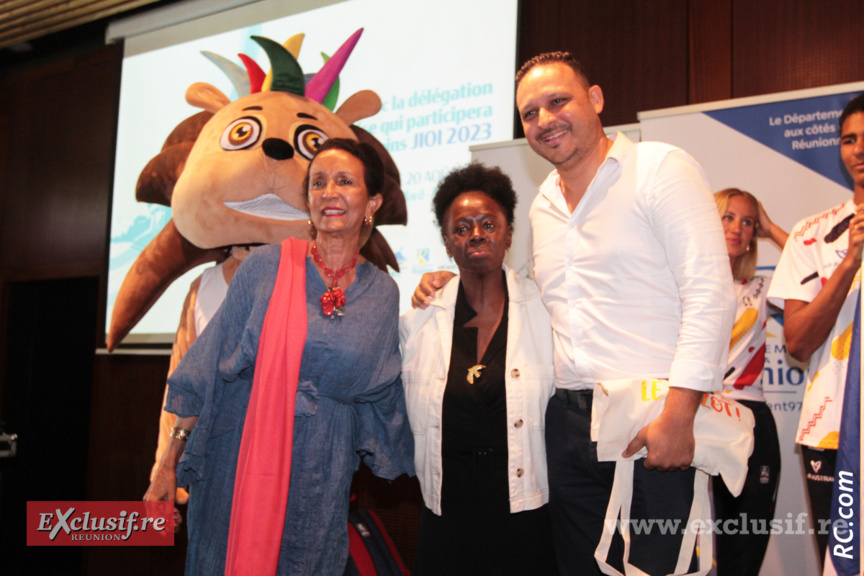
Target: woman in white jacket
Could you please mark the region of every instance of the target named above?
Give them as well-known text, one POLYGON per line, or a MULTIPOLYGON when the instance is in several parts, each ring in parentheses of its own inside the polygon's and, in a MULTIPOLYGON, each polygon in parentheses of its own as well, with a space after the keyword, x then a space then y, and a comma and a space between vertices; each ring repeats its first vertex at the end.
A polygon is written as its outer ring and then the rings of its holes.
POLYGON ((426 310, 414 309, 400 319, 404 383, 410 423, 415 440, 415 466, 424 497, 414 574, 556 574, 547 512, 548 492, 544 440, 544 413, 554 387, 550 320, 535 283, 503 267, 503 258, 510 245, 516 196, 509 178, 498 169, 475 163, 451 173, 441 181, 433 202, 447 252, 455 261, 461 272, 437 293, 426 310))

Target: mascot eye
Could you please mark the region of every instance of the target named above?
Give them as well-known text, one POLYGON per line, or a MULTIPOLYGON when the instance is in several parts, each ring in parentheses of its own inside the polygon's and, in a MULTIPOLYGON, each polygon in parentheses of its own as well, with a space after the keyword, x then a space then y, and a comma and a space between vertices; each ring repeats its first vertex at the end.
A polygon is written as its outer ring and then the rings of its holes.
POLYGON ((245 117, 234 121, 224 130, 220 140, 220 144, 224 150, 230 151, 244 149, 252 146, 258 141, 262 131, 260 122, 256 119, 251 117, 245 117))
POLYGON ((327 135, 319 129, 308 125, 304 125, 297 128, 295 135, 295 149, 304 157, 311 160, 322 143, 328 139, 327 135))

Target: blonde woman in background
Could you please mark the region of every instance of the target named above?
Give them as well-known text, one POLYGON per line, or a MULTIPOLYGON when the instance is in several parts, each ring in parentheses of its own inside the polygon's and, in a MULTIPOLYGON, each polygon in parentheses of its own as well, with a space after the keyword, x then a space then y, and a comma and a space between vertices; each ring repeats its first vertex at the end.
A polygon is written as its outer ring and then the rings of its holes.
POLYGON ((730 344, 728 368, 724 376, 723 393, 749 407, 755 416, 755 446, 748 463, 748 474, 743 491, 737 498, 732 496, 722 482, 714 482, 715 515, 721 529, 717 536, 717 572, 719 576, 758 576, 770 536, 770 523, 774 516, 776 495, 780 469, 779 441, 773 416, 765 400, 761 381, 765 361, 768 278, 756 275, 758 247, 757 237, 769 238, 782 249, 789 235, 773 223, 758 200, 750 193, 734 188, 727 188, 716 193, 715 198, 722 221, 736 292, 736 318, 730 344))

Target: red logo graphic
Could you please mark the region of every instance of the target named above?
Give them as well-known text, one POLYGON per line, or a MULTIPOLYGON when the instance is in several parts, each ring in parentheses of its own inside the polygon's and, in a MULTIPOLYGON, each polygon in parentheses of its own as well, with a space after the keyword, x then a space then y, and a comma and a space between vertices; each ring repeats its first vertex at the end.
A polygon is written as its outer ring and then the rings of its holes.
POLYGON ((173 517, 173 502, 114 501, 27 501, 27 546, 172 546, 174 542, 173 517))
POLYGON ((803 243, 806 247, 807 246, 811 245, 817 241, 815 238, 811 238, 811 239, 804 240, 803 243))
POLYGON ((810 228, 816 225, 819 221, 835 214, 842 210, 844 206, 838 206, 820 215, 816 216, 811 220, 806 222, 801 229, 793 232, 793 236, 797 238, 804 235, 810 228))

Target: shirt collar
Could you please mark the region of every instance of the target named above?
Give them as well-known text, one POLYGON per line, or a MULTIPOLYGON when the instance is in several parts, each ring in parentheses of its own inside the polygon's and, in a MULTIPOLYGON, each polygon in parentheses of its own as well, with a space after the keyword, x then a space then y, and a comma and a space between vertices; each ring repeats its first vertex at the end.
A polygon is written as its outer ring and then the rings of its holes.
MULTIPOLYGON (((635 144, 623 132, 617 132, 608 136, 613 142, 603 162, 595 174, 588 188, 589 192, 598 178, 612 170, 616 169, 624 163, 626 159, 635 149, 635 144)), ((557 170, 553 170, 540 188, 540 192, 554 205, 567 207, 561 187, 561 180, 557 170)))
MULTIPOLYGON (((616 161, 619 165, 623 164, 626 159, 635 149, 635 143, 631 140, 622 132, 618 132, 608 137, 614 142, 608 153, 604 165, 611 160, 616 161)), ((600 169, 602 170, 602 164, 600 169)))

